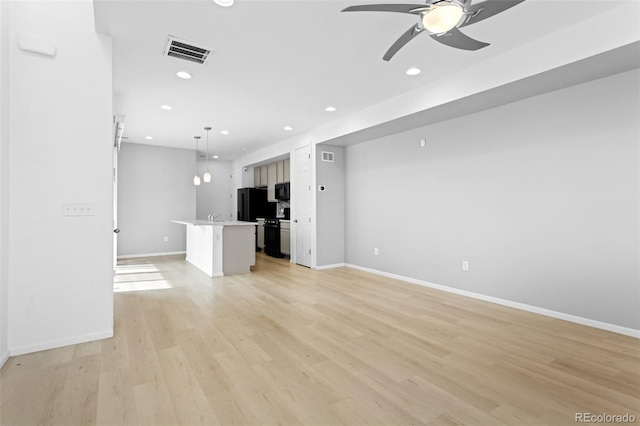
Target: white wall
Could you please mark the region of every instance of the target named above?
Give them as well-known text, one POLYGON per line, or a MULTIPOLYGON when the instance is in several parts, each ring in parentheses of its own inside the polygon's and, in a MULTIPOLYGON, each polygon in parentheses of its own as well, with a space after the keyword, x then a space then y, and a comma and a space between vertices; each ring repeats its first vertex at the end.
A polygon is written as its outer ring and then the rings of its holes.
MULTIPOLYGON (((209 160, 209 170, 212 175, 212 179, 210 183, 204 183, 204 180, 196 190, 196 201, 197 219, 201 219, 206 220, 209 214, 218 214, 222 215, 216 220, 231 220, 233 217, 231 205, 232 185, 231 161, 209 160)), ((198 168, 201 178, 206 169, 206 161, 200 160, 198 168)))
POLYGON ((346 151, 346 261, 351 264, 629 328, 640 329, 639 248, 639 74, 636 70, 531 98, 500 107, 350 147, 346 151), (462 260, 470 261, 470 271, 461 271, 462 260), (419 148, 419 139, 427 138, 427 148, 419 148), (380 256, 373 256, 374 247, 380 248, 380 256))
POLYGON ((183 252, 186 248, 186 231, 184 225, 171 223, 171 219, 193 219, 196 214, 196 187, 192 184, 195 171, 195 154, 193 150, 170 148, 128 143, 122 143, 119 158, 118 195, 118 226, 121 231, 118 235, 118 255, 123 256, 183 252), (164 241, 164 236, 168 237, 168 242, 164 241))
POLYGON ((316 235, 317 267, 340 264, 344 264, 345 258, 345 149, 341 147, 319 144, 315 146, 316 152, 316 235), (321 151, 334 152, 334 162, 328 162, 322 161, 321 151), (325 187, 324 191, 318 190, 321 185, 325 187))
POLYGON ((8 36, 9 38, 8 25, 7 2, 0 2, 0 368, 9 356, 8 327, 8 264, 9 254, 8 250, 9 242, 9 206, 8 202, 9 194, 9 88, 8 36))
POLYGON ((10 103, 9 218, 11 229, 9 237, 9 347, 12 355, 107 337, 113 335, 112 244, 112 142, 111 138, 112 66, 111 38, 95 34, 92 2, 9 2, 9 69, 11 84, 10 103), (21 51, 15 42, 18 32, 46 37, 57 45, 57 55, 52 57, 21 51), (62 202, 93 202, 94 216, 62 217, 62 202))
POLYGON ((255 178, 254 175, 254 168, 252 167, 243 167, 242 170, 242 188, 250 188, 254 187, 255 178))

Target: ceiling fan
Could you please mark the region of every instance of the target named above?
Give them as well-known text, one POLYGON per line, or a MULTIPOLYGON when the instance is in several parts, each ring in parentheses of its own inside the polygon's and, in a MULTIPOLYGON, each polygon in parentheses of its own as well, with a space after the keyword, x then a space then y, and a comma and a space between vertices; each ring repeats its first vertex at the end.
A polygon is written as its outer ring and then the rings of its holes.
POLYGON ((471 38, 463 34, 459 29, 486 19, 504 11, 524 1, 525 0, 488 0, 472 5, 470 0, 427 0, 425 4, 382 4, 353 6, 346 8, 341 12, 362 11, 372 11, 406 13, 418 16, 418 23, 405 32, 389 49, 382 58, 388 62, 402 47, 419 34, 426 32, 433 39, 448 46, 465 50, 477 50, 490 45, 471 38))

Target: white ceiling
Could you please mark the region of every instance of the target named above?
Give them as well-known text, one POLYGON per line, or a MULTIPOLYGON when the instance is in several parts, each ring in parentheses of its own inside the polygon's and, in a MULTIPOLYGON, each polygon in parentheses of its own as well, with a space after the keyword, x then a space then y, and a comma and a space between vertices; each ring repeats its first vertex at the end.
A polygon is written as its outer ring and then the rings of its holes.
POLYGON ((231 160, 344 117, 510 51, 602 13, 623 2, 579 0, 529 0, 503 13, 464 29, 465 34, 492 45, 476 52, 453 49, 440 44, 423 35, 413 40, 389 62, 382 61, 382 56, 392 43, 415 22, 416 17, 401 14, 368 12, 339 13, 345 7, 356 4, 389 3, 394 1, 316 1, 308 0, 274 1, 238 0, 231 8, 222 8, 210 0, 188 1, 101 1, 95 0, 96 29, 113 37, 113 55, 114 113, 127 115, 124 136, 131 142, 194 149, 194 135, 205 136, 204 126, 211 125, 212 151, 223 159, 231 160), (210 47, 215 50, 205 66, 161 55, 168 34, 210 47), (404 75, 408 67, 420 67, 423 73, 413 78, 404 75), (174 75, 181 70, 189 71, 194 78, 184 81, 174 75), (323 110, 330 104, 338 108, 333 114, 323 110), (160 110, 162 104, 172 105, 173 111, 160 110), (295 129, 289 133, 282 128, 288 125, 295 129), (221 130, 230 131, 229 136, 220 135, 221 130), (145 140, 144 136, 154 136, 152 141, 145 140))

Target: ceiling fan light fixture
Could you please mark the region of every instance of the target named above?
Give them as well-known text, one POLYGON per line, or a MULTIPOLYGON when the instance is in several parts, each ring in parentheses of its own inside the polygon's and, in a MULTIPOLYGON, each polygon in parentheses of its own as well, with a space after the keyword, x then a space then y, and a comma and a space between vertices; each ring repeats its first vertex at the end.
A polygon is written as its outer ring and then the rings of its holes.
POLYGON ((425 28, 432 34, 440 34, 449 31, 457 26, 464 14, 464 10, 462 6, 454 2, 439 5, 435 5, 423 13, 422 18, 422 22, 425 28))

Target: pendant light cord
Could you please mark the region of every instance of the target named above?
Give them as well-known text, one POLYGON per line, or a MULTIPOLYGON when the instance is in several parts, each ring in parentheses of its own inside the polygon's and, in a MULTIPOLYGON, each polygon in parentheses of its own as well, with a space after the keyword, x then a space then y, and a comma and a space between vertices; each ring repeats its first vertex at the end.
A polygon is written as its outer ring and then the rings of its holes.
POLYGON ((196 160, 195 169, 196 175, 198 175, 198 169, 197 165, 198 157, 198 144, 200 137, 198 136, 194 136, 194 138, 196 141, 196 147, 195 156, 196 160))
POLYGON ((199 154, 198 156, 199 142, 200 136, 194 136, 194 137, 196 141, 196 149, 195 154, 196 158, 195 159, 195 168, 194 185, 199 186, 201 182, 201 180, 198 174, 198 162, 199 154))
POLYGON ((204 174, 203 175, 203 179, 205 183, 210 183, 211 181, 211 174, 208 167, 209 155, 209 132, 211 129, 210 125, 203 128, 207 133, 207 153, 206 166, 206 170, 204 174))

